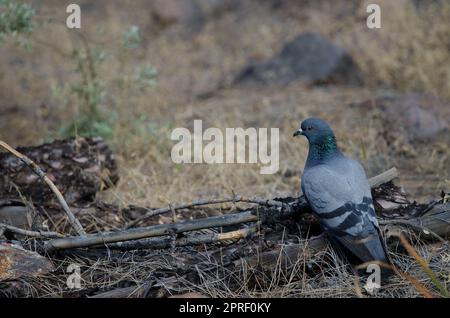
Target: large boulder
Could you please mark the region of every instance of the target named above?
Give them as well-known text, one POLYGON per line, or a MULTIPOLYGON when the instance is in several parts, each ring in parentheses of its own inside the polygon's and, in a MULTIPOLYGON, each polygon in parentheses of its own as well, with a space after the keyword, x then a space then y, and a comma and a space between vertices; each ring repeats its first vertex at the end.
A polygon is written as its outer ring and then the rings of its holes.
POLYGON ((285 45, 279 53, 271 59, 265 62, 252 64, 247 67, 240 73, 236 79, 237 83, 279 84, 283 85, 298 81, 311 85, 318 84, 340 84, 359 85, 363 82, 360 70, 348 52, 316 33, 305 33, 298 36, 293 40, 285 45))

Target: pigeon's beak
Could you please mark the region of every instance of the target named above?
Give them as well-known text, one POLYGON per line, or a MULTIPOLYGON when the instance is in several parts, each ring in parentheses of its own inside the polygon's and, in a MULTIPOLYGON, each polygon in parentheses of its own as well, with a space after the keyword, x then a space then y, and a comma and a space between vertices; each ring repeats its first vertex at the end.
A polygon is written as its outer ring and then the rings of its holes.
POLYGON ((303 135, 303 131, 300 127, 298 130, 294 132, 293 137, 300 136, 298 135, 303 135))

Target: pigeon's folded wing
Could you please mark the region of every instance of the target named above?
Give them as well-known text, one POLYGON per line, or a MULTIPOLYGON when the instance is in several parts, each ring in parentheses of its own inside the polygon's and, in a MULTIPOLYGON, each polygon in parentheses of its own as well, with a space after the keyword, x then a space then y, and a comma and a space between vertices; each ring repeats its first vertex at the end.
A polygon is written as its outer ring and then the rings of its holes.
POLYGON ((370 194, 367 195, 364 184, 367 180, 359 180, 360 176, 356 176, 351 174, 343 174, 337 173, 322 164, 306 171, 303 176, 302 185, 302 189, 307 200, 313 210, 320 218, 322 223, 327 229, 332 231, 339 235, 365 236, 371 234, 374 226, 378 227, 370 194))
POLYGON ((333 240, 341 244, 354 255, 364 262, 374 260, 379 260, 387 263, 386 252, 380 238, 378 226, 369 190, 369 195, 362 182, 367 179, 359 180, 354 180, 361 177, 347 174, 343 175, 335 172, 324 166, 317 166, 304 174, 304 180, 302 180, 302 187, 304 194, 313 210, 318 216, 321 222, 331 236, 333 240))

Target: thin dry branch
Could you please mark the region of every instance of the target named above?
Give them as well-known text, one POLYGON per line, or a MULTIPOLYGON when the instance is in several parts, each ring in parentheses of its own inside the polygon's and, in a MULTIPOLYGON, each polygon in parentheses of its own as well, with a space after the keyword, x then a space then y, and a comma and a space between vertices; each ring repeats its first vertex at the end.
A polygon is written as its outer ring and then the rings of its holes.
POLYGON ((175 247, 189 246, 193 245, 210 244, 226 241, 237 241, 247 237, 251 234, 256 233, 258 228, 257 224, 252 226, 229 232, 187 236, 179 239, 175 239, 171 237, 163 238, 150 238, 133 241, 121 242, 111 244, 107 244, 107 248, 113 249, 126 250, 149 249, 161 249, 175 247))
POLYGON ((385 183, 393 180, 397 178, 398 177, 398 173, 397 168, 393 167, 388 170, 384 171, 384 172, 369 179, 369 184, 371 188, 375 188, 385 183))
MULTIPOLYGON (((419 221, 414 219, 389 219, 387 220, 380 220, 379 223, 381 225, 395 225, 410 228, 414 231, 420 233, 427 235, 430 235, 435 238, 441 242, 447 242, 445 239, 431 229, 420 224, 423 223, 419 221)), ((442 234, 447 235, 447 231, 442 234)))
POLYGON ((448 203, 440 204, 438 203, 434 204, 433 208, 425 214, 421 216, 407 219, 385 219, 379 221, 380 225, 397 225, 410 228, 416 232, 420 233, 424 235, 429 235, 442 242, 447 242, 444 238, 450 234, 450 202, 446 202, 448 203))
POLYGON ((22 229, 17 227, 2 223, 0 223, 0 230, 5 230, 18 234, 30 237, 39 238, 61 238, 65 236, 57 232, 38 231, 34 231, 22 229))
MULTIPOLYGON (((208 228, 220 227, 244 223, 260 221, 263 223, 268 223, 286 218, 305 211, 309 207, 302 195, 297 201, 287 204, 280 201, 270 200, 265 200, 259 201, 259 204, 268 205, 272 207, 267 209, 255 209, 242 212, 200 219, 168 224, 164 224, 105 233, 100 233, 89 235, 85 237, 70 237, 48 241, 44 245, 44 249, 48 252, 55 250, 72 248, 87 247, 104 244, 136 240, 158 236, 164 236, 208 228)), ((383 178, 378 177, 378 180, 383 179, 385 183, 396 177, 396 173, 384 174, 383 178)), ((176 207, 167 207, 167 212, 177 209, 176 207)), ((200 201, 196 203, 208 204, 207 201, 200 201)), ((213 200, 214 203, 220 200, 213 200)))
MULTIPOLYGON (((187 203, 183 203, 178 205, 155 209, 156 210, 150 210, 145 214, 126 224, 125 229, 131 228, 135 226, 140 222, 151 217, 170 212, 172 211, 206 205, 219 204, 233 202, 243 202, 257 204, 272 207, 279 207, 288 210, 289 206, 285 203, 271 199, 257 198, 259 197, 249 198, 237 195, 229 198, 219 199, 200 200, 187 203)), ((398 177, 397 169, 394 167, 370 179, 368 184, 373 188, 392 180, 398 177)))
POLYGON ((162 236, 210 228, 226 226, 250 222, 256 222, 259 218, 251 212, 244 212, 240 213, 212 217, 169 224, 163 224, 114 232, 100 233, 84 236, 70 237, 52 240, 44 243, 44 249, 48 252, 60 249, 87 247, 96 245, 120 242, 140 239, 158 236, 162 236))
POLYGON ((0 146, 10 152, 31 168, 33 172, 37 174, 50 188, 56 196, 64 211, 68 217, 70 223, 78 235, 83 236, 87 234, 81 224, 71 211, 69 207, 62 194, 54 184, 47 176, 43 170, 34 162, 29 158, 16 150, 3 141, 0 140, 0 146))
POLYGON ((156 210, 150 210, 145 214, 126 224, 125 229, 131 228, 148 218, 162 214, 177 210, 190 208, 198 206, 217 204, 227 203, 232 202, 243 202, 263 205, 270 206, 281 207, 285 207, 284 203, 278 201, 261 198, 247 198, 239 195, 228 198, 220 199, 215 199, 201 200, 195 201, 188 203, 183 203, 178 205, 155 209, 156 210))

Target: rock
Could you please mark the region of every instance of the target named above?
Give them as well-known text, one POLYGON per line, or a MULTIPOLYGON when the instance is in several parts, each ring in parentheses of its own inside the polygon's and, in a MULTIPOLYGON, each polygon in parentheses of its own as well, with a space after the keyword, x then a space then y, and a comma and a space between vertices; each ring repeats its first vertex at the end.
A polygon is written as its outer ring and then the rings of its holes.
POLYGON ((236 79, 236 83, 254 83, 270 85, 275 84, 283 85, 298 81, 308 84, 341 84, 360 85, 362 82, 361 72, 349 54, 343 49, 319 35, 315 33, 305 33, 298 36, 292 41, 286 44, 278 54, 268 61, 260 63, 253 64, 247 67, 240 73, 236 79))
POLYGON ((38 253, 26 250, 19 246, 7 243, 0 243, 0 281, 10 280, 14 280, 24 276, 29 277, 35 277, 43 275, 52 271, 54 268, 53 264, 46 258, 38 254, 38 253))
POLYGON ((192 0, 155 0, 151 2, 151 6, 152 18, 163 28, 165 28, 178 23, 181 23, 187 26, 194 31, 199 31, 203 26, 205 18, 201 8, 196 1, 192 0))
POLYGON ((29 230, 31 229, 33 219, 31 210, 24 206, 18 205, 12 206, 0 206, 0 223, 2 223, 24 229, 29 230))
POLYGON ((383 133, 387 141, 402 138, 408 142, 425 141, 435 139, 443 133, 450 131, 450 104, 447 103, 436 97, 431 95, 413 94, 407 94, 405 95, 397 95, 380 97, 373 100, 369 100, 359 104, 363 109, 374 108, 381 110, 385 129, 383 133))

